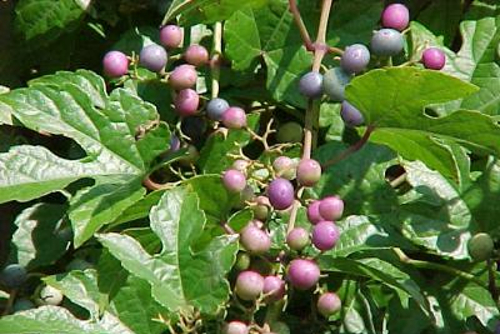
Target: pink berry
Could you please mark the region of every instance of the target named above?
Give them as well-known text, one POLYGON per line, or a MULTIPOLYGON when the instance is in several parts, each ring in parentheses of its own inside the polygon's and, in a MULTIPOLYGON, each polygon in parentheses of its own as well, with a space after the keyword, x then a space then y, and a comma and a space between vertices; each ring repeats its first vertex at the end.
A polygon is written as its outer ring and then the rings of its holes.
POLYGON ((169 82, 172 87, 177 90, 181 90, 183 89, 190 88, 196 85, 197 77, 197 72, 195 68, 191 65, 184 64, 175 68, 171 73, 169 77, 169 82))
POLYGON ((291 284, 296 288, 300 290, 307 290, 313 287, 318 281, 320 277, 320 270, 317 264, 311 260, 299 259, 294 259, 290 264, 288 271, 288 278, 291 284))
POLYGON ((294 190, 293 186, 291 182, 283 178, 277 178, 270 183, 267 191, 270 203, 275 209, 280 210, 285 210, 293 204, 294 200, 294 190))
POLYGON ((332 292, 328 292, 323 294, 318 298, 317 305, 318 312, 324 316, 324 317, 328 317, 334 314, 340 310, 341 306, 341 301, 337 294, 332 292))
POLYGON ((390 5, 386 7, 382 14, 382 25, 386 28, 390 28, 401 31, 407 27, 409 23, 409 11, 407 7, 401 4, 396 3, 390 5))
POLYGON ((312 241, 315 247, 322 251, 326 251, 332 249, 336 244, 340 236, 340 233, 337 227, 333 222, 327 221, 323 221, 315 225, 313 229, 312 236, 312 241))
POLYGON ((103 67, 105 75, 110 76, 108 77, 114 78, 122 76, 128 73, 129 60, 125 54, 119 51, 110 51, 104 56, 103 61, 103 67))
POLYGON ((266 253, 270 249, 271 245, 271 240, 269 234, 265 231, 262 230, 252 223, 249 223, 240 233, 240 241, 242 245, 248 253, 256 255, 260 255, 266 253))
POLYGON ((246 173, 247 168, 250 166, 250 162, 246 160, 240 159, 234 161, 232 167, 237 170, 243 173, 246 173))
POLYGON ((167 48, 175 48, 179 47, 182 43, 183 38, 183 34, 182 30, 179 26, 173 25, 168 25, 163 27, 160 31, 160 40, 161 44, 167 48))
POLYGON ((246 114, 244 110, 238 107, 229 107, 222 115, 222 116, 221 120, 224 125, 225 126, 230 129, 239 129, 244 128, 247 124, 246 114))
POLYGON ((268 295, 267 300, 268 301, 275 301, 279 300, 283 298, 286 292, 285 285, 285 283, 280 277, 276 276, 267 276, 264 280, 264 288, 263 290, 264 294, 268 295))
POLYGON ((252 271, 243 271, 238 275, 235 286, 235 292, 241 299, 249 301, 257 299, 262 292, 264 288, 264 279, 259 273, 252 271))
POLYGON ((207 64, 209 60, 209 54, 206 48, 200 45, 193 44, 188 47, 184 54, 184 58, 186 61, 188 63, 195 66, 199 66, 207 64))
POLYGON ((297 167, 297 181, 302 185, 307 187, 311 187, 315 185, 319 181, 321 177, 321 166, 316 160, 312 159, 302 159, 299 163, 297 167))
POLYGON ((325 220, 320 214, 319 210, 319 206, 321 202, 320 200, 316 200, 309 204, 309 205, 307 209, 307 216, 310 222, 314 225, 320 222, 321 221, 325 220))
POLYGON ((198 113, 199 101, 199 96, 195 90, 189 89, 183 89, 176 95, 174 103, 176 112, 181 116, 185 117, 194 115, 198 113))
POLYGON ((229 192, 236 193, 243 191, 246 186, 246 178, 244 174, 239 171, 232 169, 228 169, 230 170, 225 171, 222 178, 223 183, 225 187, 229 192))
POLYGON ((249 330, 248 326, 244 323, 239 321, 231 321, 224 326, 223 333, 226 334, 248 334, 249 330))
POLYGON ((296 227, 289 232, 286 238, 286 242, 289 247, 294 250, 299 251, 305 248, 309 243, 309 232, 303 228, 299 227, 296 227))
POLYGON ((273 168, 276 173, 277 176, 282 177, 289 180, 293 180, 295 178, 296 170, 296 165, 294 161, 290 158, 286 156, 280 156, 274 160, 273 164, 273 168))
POLYGON ((319 213, 324 220, 333 221, 340 219, 343 213, 344 207, 344 202, 337 196, 330 196, 321 200, 319 207, 319 213))
POLYGON ((435 48, 428 48, 423 52, 422 57, 422 62, 427 69, 437 70, 441 70, 445 65, 446 61, 446 57, 444 53, 441 49, 435 48))

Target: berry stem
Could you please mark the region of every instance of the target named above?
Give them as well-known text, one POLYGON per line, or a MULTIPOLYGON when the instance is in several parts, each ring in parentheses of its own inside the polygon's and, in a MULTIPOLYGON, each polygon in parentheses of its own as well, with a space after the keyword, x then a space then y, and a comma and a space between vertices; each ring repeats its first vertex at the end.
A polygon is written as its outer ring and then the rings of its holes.
POLYGON ((489 283, 488 284, 490 293, 493 299, 497 302, 499 297, 499 292, 498 288, 496 284, 496 275, 494 265, 495 267, 495 261, 491 260, 493 259, 488 259, 487 263, 488 271, 488 279, 489 283))
POLYGON ((314 51, 314 46, 312 42, 309 34, 305 25, 303 21, 299 10, 297 4, 296 0, 289 0, 289 7, 300 33, 302 39, 304 43, 304 45, 308 51, 314 51))
POLYGON ((17 295, 17 291, 18 290, 14 289, 10 291, 9 297, 6 304, 5 308, 2 314, 2 316, 8 315, 11 311, 13 305, 17 295))
POLYGON ((212 86, 211 95, 212 99, 218 97, 220 86, 219 82, 220 78, 220 60, 222 52, 222 22, 216 22, 214 26, 213 49, 213 54, 212 58, 210 62, 211 70, 212 82, 212 86))

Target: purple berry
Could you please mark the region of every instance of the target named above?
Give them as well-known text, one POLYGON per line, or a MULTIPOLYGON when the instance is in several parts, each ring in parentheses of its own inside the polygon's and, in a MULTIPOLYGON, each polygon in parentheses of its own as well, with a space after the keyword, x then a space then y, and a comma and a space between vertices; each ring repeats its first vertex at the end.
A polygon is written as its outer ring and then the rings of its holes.
POLYGON ((175 48, 179 47, 182 43, 183 39, 183 34, 182 30, 179 26, 175 25, 168 25, 163 27, 160 31, 160 38, 161 44, 167 48, 175 48))
POLYGON ((289 232, 286 238, 286 242, 289 247, 293 250, 300 251, 306 247, 309 243, 309 232, 303 228, 299 227, 296 227, 289 232))
POLYGON ((248 326, 244 323, 239 321, 231 321, 224 326, 223 333, 226 334, 248 334, 249 330, 248 326))
POLYGON ((209 60, 209 54, 206 48, 200 45, 193 44, 188 47, 184 54, 184 58, 186 61, 188 63, 195 66, 199 66, 207 64, 209 60))
POLYGON ((407 7, 402 4, 397 3, 389 5, 385 8, 382 14, 381 20, 382 22, 382 26, 386 28, 390 28, 401 31, 407 27, 409 23, 409 11, 407 7))
POLYGON ((286 156, 280 156, 274 160, 273 164, 273 168, 276 173, 277 177, 282 177, 289 180, 293 180, 295 178, 296 170, 296 165, 294 161, 290 158, 286 156))
POLYGON ((360 111, 347 101, 343 101, 342 104, 340 115, 346 125, 350 127, 355 127, 360 125, 364 123, 364 118, 360 111))
POLYGON ((279 300, 283 298, 286 292, 285 286, 285 282, 278 276, 266 276, 264 280, 264 287, 263 291, 267 296, 267 301, 275 301, 279 300))
POLYGON ((113 78, 120 77, 128 73, 129 60, 125 54, 119 51, 110 51, 104 56, 103 61, 103 69, 106 76, 113 78))
POLYGON ((324 81, 323 85, 325 94, 333 101, 340 102, 345 99, 345 89, 346 85, 351 81, 352 76, 339 67, 335 67, 327 71, 324 76, 324 81))
POLYGON ((155 72, 159 72, 163 70, 167 63, 168 57, 167 53, 164 48, 158 45, 154 44, 149 44, 151 45, 146 46, 141 50, 139 58, 140 62, 140 65, 146 68, 151 71, 155 72))
POLYGON ((175 135, 172 134, 170 138, 170 146, 169 150, 171 153, 176 152, 180 149, 180 147, 181 143, 179 138, 175 135))
POLYGON ((297 177, 297 181, 302 185, 308 187, 314 186, 321 178, 321 166, 316 160, 312 159, 302 159, 299 163, 297 167, 297 171, 296 173, 297 177))
POLYGON ((238 107, 231 107, 225 111, 222 115, 222 116, 221 120, 224 125, 225 126, 230 129, 239 129, 243 128, 247 125, 247 121, 245 111, 242 109, 238 107))
POLYGON ((320 215, 319 210, 320 200, 316 200, 309 204, 309 205, 307 209, 307 216, 310 222, 314 225, 325 219, 320 215))
POLYGON ((326 220, 331 221, 335 221, 341 218, 344 208, 344 201, 337 196, 330 196, 321 200, 319 207, 319 214, 326 220))
POLYGON ((199 96, 195 90, 189 89, 184 89, 179 91, 175 98, 174 104, 176 112, 180 115, 184 117, 194 115, 198 113, 199 101, 199 96))
POLYGON ((299 89, 300 93, 309 98, 320 98, 323 93, 323 77, 320 73, 316 72, 309 72, 302 77, 299 82, 299 89))
POLYGON ((424 64, 425 68, 435 70, 440 70, 445 66, 446 62, 446 57, 444 53, 441 49, 435 48, 428 48, 423 52, 422 57, 422 63, 424 64))
POLYGON ((365 70, 368 65, 370 61, 370 53, 367 47, 361 44, 354 44, 346 48, 340 62, 340 64, 343 70, 348 73, 352 73, 356 74, 361 72, 365 70))
POLYGON ((181 90, 195 86, 197 79, 197 72, 195 68, 191 65, 184 64, 175 68, 171 73, 169 77, 169 82, 172 87, 177 90, 181 90))
POLYGON ((320 277, 320 270, 318 266, 315 262, 311 260, 301 259, 296 259, 291 262, 288 271, 288 278, 291 284, 296 288, 300 290, 307 290, 313 287, 318 281, 320 277))
POLYGON ((257 299, 263 291, 264 287, 264 279, 259 273, 252 271, 243 271, 238 275, 235 286, 235 292, 241 299, 249 301, 257 299))
POLYGON ((207 107, 206 105, 207 114, 209 118, 216 121, 220 121, 224 112, 230 107, 227 101, 221 98, 214 98, 208 102, 207 107))
POLYGON ((313 229, 312 236, 312 242, 316 248, 322 251, 326 251, 332 249, 335 245, 340 237, 340 233, 337 227, 333 222, 327 221, 323 221, 315 225, 313 229))
POLYGON ((230 169, 224 172, 222 180, 225 187, 228 191, 234 193, 238 193, 242 191, 246 186, 246 178, 244 174, 239 171, 232 169, 230 169))
POLYGON ((280 210, 285 210, 293 204, 294 200, 294 190, 293 186, 290 181, 283 178, 277 178, 270 183, 267 191, 270 203, 275 209, 280 210))
POLYGON ((324 317, 328 317, 334 314, 340 310, 341 306, 341 301, 337 294, 332 292, 328 292, 321 295, 318 300, 317 305, 318 312, 324 316, 324 317))
POLYGON ((381 56, 394 56, 402 52, 404 47, 404 40, 402 35, 399 31, 392 29, 382 29, 376 32, 375 32, 371 40, 371 51, 375 54, 381 56))
POLYGON ((252 223, 249 223, 240 233, 240 241, 242 245, 248 253, 255 255, 261 255, 265 253, 270 249, 271 245, 271 241, 270 237, 268 233, 260 229, 252 223))

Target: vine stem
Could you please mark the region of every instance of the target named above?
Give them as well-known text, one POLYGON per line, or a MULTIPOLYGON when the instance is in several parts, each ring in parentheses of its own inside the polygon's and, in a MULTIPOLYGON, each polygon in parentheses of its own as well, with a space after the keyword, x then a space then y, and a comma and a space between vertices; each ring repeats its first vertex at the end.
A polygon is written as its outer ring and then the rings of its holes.
POLYGON ((495 261, 490 260, 489 258, 487 262, 488 272, 488 287, 493 299, 497 302, 499 297, 499 292, 498 288, 496 284, 496 280, 495 267, 494 269, 495 261))
POLYGON ((17 295, 17 290, 15 289, 13 290, 11 290, 6 306, 2 314, 4 316, 9 314, 10 313, 17 295))
POLYGON ((220 86, 219 82, 220 78, 220 66, 222 50, 222 31, 223 31, 221 22, 216 22, 214 26, 213 49, 213 55, 210 64, 211 67, 212 85, 211 95, 212 99, 218 97, 220 86))

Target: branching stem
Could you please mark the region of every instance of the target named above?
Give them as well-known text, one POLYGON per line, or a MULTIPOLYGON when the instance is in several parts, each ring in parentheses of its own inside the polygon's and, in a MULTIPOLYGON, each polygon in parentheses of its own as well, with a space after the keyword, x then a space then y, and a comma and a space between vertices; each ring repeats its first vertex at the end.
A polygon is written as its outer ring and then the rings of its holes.
POLYGON ((211 69, 212 83, 211 97, 214 98, 218 97, 220 87, 219 83, 220 77, 220 66, 222 50, 222 22, 216 22, 214 26, 213 49, 213 54, 212 58, 210 62, 211 69))

